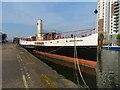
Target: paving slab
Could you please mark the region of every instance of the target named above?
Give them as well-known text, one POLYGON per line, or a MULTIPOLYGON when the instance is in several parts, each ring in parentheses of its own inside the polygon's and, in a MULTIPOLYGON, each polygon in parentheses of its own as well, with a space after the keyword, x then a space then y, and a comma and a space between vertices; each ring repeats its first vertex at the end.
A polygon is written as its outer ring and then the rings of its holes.
POLYGON ((2 87, 5 88, 78 88, 78 85, 77 85, 71 81, 67 79, 63 76, 59 74, 49 66, 31 54, 26 50, 18 45, 13 44, 8 42, 9 43, 3 44, 2 49, 2 73, 3 77, 2 81, 2 87))

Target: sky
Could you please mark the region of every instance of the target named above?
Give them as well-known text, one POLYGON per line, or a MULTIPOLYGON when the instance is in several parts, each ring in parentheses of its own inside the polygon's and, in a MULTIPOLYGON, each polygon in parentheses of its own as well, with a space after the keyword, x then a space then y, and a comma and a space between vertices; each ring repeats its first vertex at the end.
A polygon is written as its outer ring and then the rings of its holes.
POLYGON ((97 2, 97 0, 0 0, 3 2, 97 2))
MULTIPOLYGON (((84 29, 93 28, 95 27, 96 17, 95 13, 94 15, 94 10, 97 9, 97 2, 2 2, 2 22, 0 22, 0 28, 2 28, 2 33, 3 32, 7 34, 9 39, 11 39, 14 37, 19 36, 17 37, 22 37, 34 35, 37 33, 37 21, 38 19, 42 19, 43 23, 43 30, 46 31, 51 31, 55 30, 59 32, 84 29), (1 26, 2 23, 2 27, 1 26)), ((0 5, 1 7, 1 3, 0 5)))

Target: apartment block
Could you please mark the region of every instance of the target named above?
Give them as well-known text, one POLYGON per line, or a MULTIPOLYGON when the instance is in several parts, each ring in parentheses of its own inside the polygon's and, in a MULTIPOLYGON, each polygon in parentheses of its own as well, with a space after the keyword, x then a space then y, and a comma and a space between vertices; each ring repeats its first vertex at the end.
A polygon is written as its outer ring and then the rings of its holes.
POLYGON ((119 33, 120 33, 120 0, 98 0, 98 20, 97 18, 98 22, 98 30, 99 32, 103 32, 105 37, 105 40, 110 40, 112 37, 112 40, 115 40, 116 35, 119 33))

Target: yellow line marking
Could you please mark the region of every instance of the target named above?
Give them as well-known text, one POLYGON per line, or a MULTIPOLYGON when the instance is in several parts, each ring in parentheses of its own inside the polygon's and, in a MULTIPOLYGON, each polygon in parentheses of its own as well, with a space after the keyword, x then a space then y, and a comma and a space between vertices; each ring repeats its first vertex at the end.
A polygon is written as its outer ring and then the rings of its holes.
MULTIPOLYGON (((20 63, 21 68, 22 76, 22 77, 25 88, 28 88, 28 86, 26 78, 24 74, 23 73, 23 68, 25 71, 25 66, 22 67, 20 63)), ((19 60, 17 60, 21 63, 22 63, 22 59, 18 54, 17 57, 19 60)))
POLYGON ((34 60, 30 58, 27 54, 24 54, 24 58, 30 61, 29 63, 31 64, 35 64, 34 60))
POLYGON ((50 80, 47 76, 48 75, 42 74, 40 76, 40 80, 43 87, 46 88, 57 88, 57 87, 54 82, 50 80))
POLYGON ((25 75, 22 75, 23 80, 25 88, 28 88, 28 85, 26 80, 25 75))

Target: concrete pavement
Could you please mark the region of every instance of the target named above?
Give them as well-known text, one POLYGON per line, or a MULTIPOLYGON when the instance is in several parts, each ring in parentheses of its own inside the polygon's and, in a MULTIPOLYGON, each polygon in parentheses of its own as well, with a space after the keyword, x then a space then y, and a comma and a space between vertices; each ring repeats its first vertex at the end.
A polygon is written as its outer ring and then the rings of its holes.
POLYGON ((3 49, 2 56, 3 61, 2 64, 2 76, 3 74, 2 83, 2 87, 5 88, 78 88, 78 86, 69 80, 65 79, 62 75, 60 75, 50 67, 46 64, 29 53, 24 49, 19 46, 8 42, 9 43, 3 44, 2 51, 3 49))

